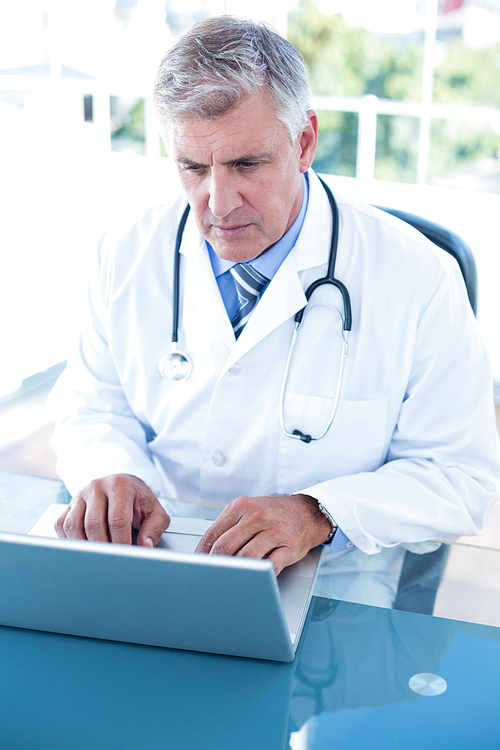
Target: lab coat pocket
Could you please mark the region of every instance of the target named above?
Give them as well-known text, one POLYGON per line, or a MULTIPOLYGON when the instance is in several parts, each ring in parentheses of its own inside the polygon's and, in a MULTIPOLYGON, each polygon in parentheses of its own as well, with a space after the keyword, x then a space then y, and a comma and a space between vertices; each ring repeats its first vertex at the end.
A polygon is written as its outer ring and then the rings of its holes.
MULTIPOLYGON (((382 464, 387 450, 387 421, 388 399, 375 399, 371 400, 341 400, 332 424, 324 437, 307 443, 288 437, 282 432, 280 439, 280 492, 296 491, 298 482, 302 487, 324 481, 339 476, 374 470, 382 464), (303 478, 305 472, 309 476, 307 484, 298 478, 303 478)), ((287 393, 284 406, 284 423, 288 433, 296 429, 315 438, 322 433, 329 421, 334 399, 296 393, 287 393)))

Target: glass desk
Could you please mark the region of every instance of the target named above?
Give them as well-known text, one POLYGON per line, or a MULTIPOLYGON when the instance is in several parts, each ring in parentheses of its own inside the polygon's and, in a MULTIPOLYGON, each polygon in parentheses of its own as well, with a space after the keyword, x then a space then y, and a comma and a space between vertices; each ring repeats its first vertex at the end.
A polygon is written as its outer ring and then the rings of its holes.
MULTIPOLYGON (((294 663, 286 664, 156 648, 0 627, 0 746, 6 750, 133 750, 156 747, 171 750, 321 750, 332 748, 411 750, 424 747, 455 750, 463 748, 498 749, 500 742, 500 551, 461 545, 434 545, 434 551, 424 554, 405 553, 387 558, 361 555, 356 567, 346 552, 331 590, 342 592, 338 597, 314 597, 308 623, 294 663)), ((25 533, 49 503, 69 499, 61 482, 0 472, 0 530, 25 533)), ((173 514, 215 517, 218 509, 176 501, 168 506, 173 514)))

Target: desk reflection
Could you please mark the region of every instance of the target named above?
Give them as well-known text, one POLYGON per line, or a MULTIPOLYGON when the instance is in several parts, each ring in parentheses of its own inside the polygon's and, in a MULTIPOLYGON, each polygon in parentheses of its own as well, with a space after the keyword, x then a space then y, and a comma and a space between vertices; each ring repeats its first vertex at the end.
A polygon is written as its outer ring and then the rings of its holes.
POLYGON ((460 624, 455 621, 431 617, 438 587, 445 567, 449 549, 447 545, 427 545, 430 552, 420 554, 401 548, 383 551, 376 559, 356 552, 337 560, 337 577, 335 561, 327 561, 328 578, 324 574, 319 589, 342 592, 346 602, 324 597, 315 599, 306 638, 297 660, 290 708, 288 748, 306 750, 341 747, 347 742, 354 747, 374 748, 373 738, 362 737, 354 725, 353 711, 337 715, 347 709, 371 708, 417 700, 419 696, 409 688, 409 678, 418 673, 438 673, 443 659, 455 637, 460 624), (299 732, 300 743, 293 742, 299 732))

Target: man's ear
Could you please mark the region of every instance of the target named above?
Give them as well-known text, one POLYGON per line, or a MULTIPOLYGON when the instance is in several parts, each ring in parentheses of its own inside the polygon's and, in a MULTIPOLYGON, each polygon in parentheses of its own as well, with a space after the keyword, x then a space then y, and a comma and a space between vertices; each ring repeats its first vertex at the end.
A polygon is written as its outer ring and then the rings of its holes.
POLYGON ((313 162, 316 151, 318 139, 318 114, 313 110, 308 110, 307 116, 309 120, 297 138, 301 149, 300 156, 300 172, 306 172, 313 162))

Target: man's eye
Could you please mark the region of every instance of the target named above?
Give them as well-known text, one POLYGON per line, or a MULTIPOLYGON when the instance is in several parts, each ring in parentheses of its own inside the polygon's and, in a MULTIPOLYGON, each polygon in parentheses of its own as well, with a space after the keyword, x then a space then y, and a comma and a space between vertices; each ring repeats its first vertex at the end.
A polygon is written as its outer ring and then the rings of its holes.
POLYGON ((243 161, 234 163, 234 170, 242 172, 249 172, 255 170, 258 165, 258 162, 248 161, 243 161))
POLYGON ((184 165, 183 166, 183 171, 188 172, 190 172, 196 174, 202 174, 206 169, 206 167, 202 165, 188 164, 184 165))

